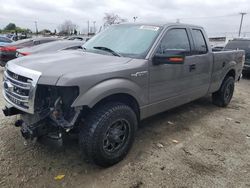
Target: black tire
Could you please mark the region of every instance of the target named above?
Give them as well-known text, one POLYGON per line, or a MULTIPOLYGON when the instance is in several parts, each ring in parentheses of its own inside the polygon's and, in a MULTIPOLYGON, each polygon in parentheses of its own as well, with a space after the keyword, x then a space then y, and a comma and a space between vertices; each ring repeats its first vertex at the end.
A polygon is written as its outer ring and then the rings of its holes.
POLYGON ((113 103, 113 102, 98 107, 93 110, 86 120, 84 125, 80 127, 79 138, 80 150, 84 157, 88 162, 92 162, 99 166, 106 167, 113 165, 117 163, 123 159, 127 154, 131 147, 133 143, 137 126, 137 118, 135 112, 128 106, 124 104, 120 103, 113 103))
POLYGON ((216 92, 212 94, 212 98, 213 104, 214 104, 220 107, 226 107, 230 102, 233 96, 234 90, 235 81, 233 77, 230 76, 225 78, 219 90, 216 92))

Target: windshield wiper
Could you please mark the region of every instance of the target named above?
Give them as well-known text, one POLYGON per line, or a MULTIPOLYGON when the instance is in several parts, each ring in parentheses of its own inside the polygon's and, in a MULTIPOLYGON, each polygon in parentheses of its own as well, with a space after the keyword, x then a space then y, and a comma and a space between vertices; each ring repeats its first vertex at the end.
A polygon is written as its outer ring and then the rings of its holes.
POLYGON ((120 57, 122 56, 118 53, 109 48, 100 46, 96 46, 92 48, 100 50, 102 50, 110 53, 114 55, 115 56, 119 56, 120 57))

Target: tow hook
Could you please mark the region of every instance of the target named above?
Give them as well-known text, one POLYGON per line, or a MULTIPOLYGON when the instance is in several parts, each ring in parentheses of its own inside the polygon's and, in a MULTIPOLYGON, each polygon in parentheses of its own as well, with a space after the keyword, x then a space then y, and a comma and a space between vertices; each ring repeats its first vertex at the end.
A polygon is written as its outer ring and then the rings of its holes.
POLYGON ((23 137, 27 140, 27 139, 31 139, 33 138, 32 134, 33 136, 33 132, 27 127, 23 121, 23 120, 20 119, 15 122, 15 127, 21 127, 21 133, 23 137))
POLYGON ((32 140, 34 138, 33 131, 29 129, 27 125, 23 122, 22 121, 21 128, 21 133, 23 137, 27 140, 27 139, 31 139, 32 140))
POLYGON ((22 121, 24 120, 17 120, 14 125, 16 126, 14 127, 21 127, 24 122, 22 121))
POLYGON ((28 125, 22 120, 18 120, 15 122, 15 126, 17 127, 21 127, 21 131, 20 129, 22 135, 26 140, 31 139, 29 140, 33 140, 36 136, 33 131, 33 130, 28 127, 30 126, 26 126, 28 125))

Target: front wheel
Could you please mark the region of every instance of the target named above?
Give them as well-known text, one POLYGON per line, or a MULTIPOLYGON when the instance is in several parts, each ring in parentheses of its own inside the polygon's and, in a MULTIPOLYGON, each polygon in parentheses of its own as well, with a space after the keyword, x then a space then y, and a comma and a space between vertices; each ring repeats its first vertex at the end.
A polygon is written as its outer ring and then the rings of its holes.
POLYGON ((106 167, 114 164, 122 160, 126 155, 131 147, 134 140, 136 130, 137 126, 137 118, 135 112, 128 106, 124 104, 120 103, 114 103, 112 102, 98 107, 92 111, 90 115, 86 120, 86 124, 81 127, 79 135, 79 140, 80 148, 82 153, 88 161, 91 161, 100 166, 106 167))
POLYGON ((222 107, 226 107, 230 102, 233 96, 234 91, 235 81, 233 77, 226 77, 223 82, 219 90, 216 92, 212 94, 212 100, 215 105, 222 107))

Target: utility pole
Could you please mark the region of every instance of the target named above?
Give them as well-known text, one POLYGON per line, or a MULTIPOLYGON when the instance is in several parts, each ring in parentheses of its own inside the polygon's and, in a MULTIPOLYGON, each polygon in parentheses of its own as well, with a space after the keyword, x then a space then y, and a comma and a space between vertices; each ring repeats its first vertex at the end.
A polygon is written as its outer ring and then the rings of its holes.
POLYGON ((37 21, 34 21, 36 30, 36 35, 38 35, 38 32, 37 21))
POLYGON ((93 33, 97 32, 96 31, 96 25, 95 27, 96 21, 93 21, 93 33))
POLYGON ((89 19, 87 22, 87 37, 89 34, 89 19))
POLYGON ((135 22, 137 21, 135 20, 139 17, 135 16, 133 17, 134 21, 135 22))
POLYGON ((248 13, 241 12, 240 15, 241 15, 241 19, 239 31, 238 37, 239 36, 240 38, 241 32, 243 21, 244 16, 248 13))

